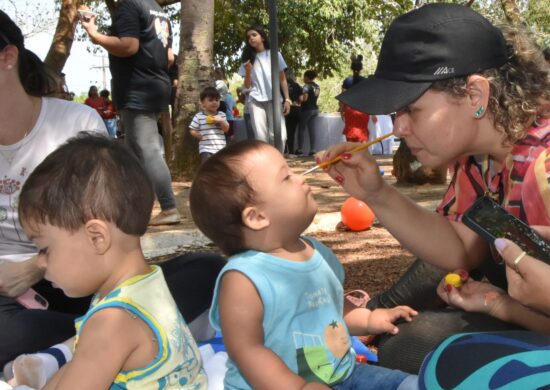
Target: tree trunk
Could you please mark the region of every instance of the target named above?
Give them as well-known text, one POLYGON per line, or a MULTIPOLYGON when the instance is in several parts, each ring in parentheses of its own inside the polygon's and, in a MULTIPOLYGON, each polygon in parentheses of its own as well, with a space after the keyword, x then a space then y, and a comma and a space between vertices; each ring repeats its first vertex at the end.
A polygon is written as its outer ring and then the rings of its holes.
POLYGON ((66 62, 70 52, 74 37, 77 21, 78 23, 77 9, 79 4, 79 0, 61 0, 61 7, 58 22, 51 46, 44 62, 48 65, 58 74, 61 72, 66 62))
POLYGON ((176 139, 175 160, 173 168, 175 177, 183 175, 189 177, 193 175, 199 164, 198 146, 196 139, 192 137, 188 131, 189 125, 194 115, 199 109, 199 99, 200 91, 206 86, 211 84, 213 67, 214 6, 214 0, 188 0, 181 3, 181 25, 180 48, 178 59, 179 78, 176 99, 176 139))
POLYGON ((500 0, 507 22, 513 25, 518 25, 522 23, 523 19, 521 16, 515 0, 500 0))

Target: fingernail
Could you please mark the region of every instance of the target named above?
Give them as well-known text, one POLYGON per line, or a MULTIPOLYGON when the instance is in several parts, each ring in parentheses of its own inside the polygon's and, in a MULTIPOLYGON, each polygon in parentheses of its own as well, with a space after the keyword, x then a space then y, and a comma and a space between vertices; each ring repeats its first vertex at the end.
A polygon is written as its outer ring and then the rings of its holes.
POLYGON ((445 286, 445 289, 448 294, 449 293, 452 291, 452 285, 448 284, 445 286))
POLYGON ((316 164, 320 164, 321 162, 320 158, 319 157, 315 157, 316 164))
POLYGON ((494 241, 494 243, 495 247, 499 253, 501 252, 507 247, 508 243, 506 239, 499 238, 494 241))
POLYGON ((468 272, 464 271, 460 271, 459 274, 462 280, 468 279, 469 277, 469 276, 468 272))
POLYGON ((335 180, 339 183, 342 184, 344 181, 344 177, 339 175, 340 176, 336 176, 335 180))
POLYGON ((341 156, 341 157, 343 160, 347 160, 351 159, 352 155, 351 153, 343 153, 341 156))

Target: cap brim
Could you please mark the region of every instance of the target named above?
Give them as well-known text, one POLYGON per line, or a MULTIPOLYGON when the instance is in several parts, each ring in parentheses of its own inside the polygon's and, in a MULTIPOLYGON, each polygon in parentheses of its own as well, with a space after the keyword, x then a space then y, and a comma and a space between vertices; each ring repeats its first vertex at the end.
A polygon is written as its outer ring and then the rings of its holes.
POLYGON ((335 97, 345 104, 359 111, 370 114, 389 114, 400 110, 417 99, 431 86, 432 82, 410 82, 382 79, 371 76, 367 79, 362 81, 339 95, 335 97))

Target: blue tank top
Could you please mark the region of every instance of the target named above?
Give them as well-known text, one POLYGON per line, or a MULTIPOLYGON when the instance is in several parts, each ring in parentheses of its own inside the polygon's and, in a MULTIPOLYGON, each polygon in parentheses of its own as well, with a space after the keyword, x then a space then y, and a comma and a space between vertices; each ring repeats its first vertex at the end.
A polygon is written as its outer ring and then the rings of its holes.
MULTIPOLYGON (((218 304, 220 280, 227 271, 236 270, 247 276, 255 286, 258 291, 264 307, 263 327, 264 331, 264 344, 281 358, 291 370, 309 382, 318 382, 333 386, 345 380, 352 372, 355 362, 355 353, 351 347, 351 341, 347 327, 343 319, 343 291, 344 269, 330 249, 312 238, 304 238, 314 246, 315 250, 311 258, 303 262, 291 261, 260 252, 251 250, 231 257, 218 277, 210 317, 211 322, 216 329, 221 330, 218 304)), ((229 359, 227 364, 228 368, 224 383, 225 389, 251 389, 250 385, 243 376, 233 360, 229 359)))

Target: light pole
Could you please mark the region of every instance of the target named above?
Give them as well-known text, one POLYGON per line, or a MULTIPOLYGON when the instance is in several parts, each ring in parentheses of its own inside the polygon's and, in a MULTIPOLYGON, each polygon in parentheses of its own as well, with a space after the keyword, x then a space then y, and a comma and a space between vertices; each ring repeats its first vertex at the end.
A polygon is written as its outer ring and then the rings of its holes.
POLYGON ((278 37, 277 14, 276 0, 268 0, 269 21, 270 41, 270 51, 271 63, 272 91, 273 113, 273 123, 274 143, 276 148, 282 153, 284 153, 284 145, 282 141, 281 130, 281 115, 280 92, 280 88, 278 52, 278 37))

